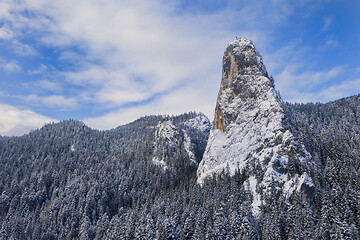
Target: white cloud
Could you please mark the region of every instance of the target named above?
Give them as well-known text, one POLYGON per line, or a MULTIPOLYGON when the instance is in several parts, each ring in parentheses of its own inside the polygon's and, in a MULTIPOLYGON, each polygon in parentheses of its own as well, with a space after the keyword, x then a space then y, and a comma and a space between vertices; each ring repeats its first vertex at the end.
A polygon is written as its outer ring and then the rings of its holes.
POLYGON ((283 98, 289 101, 295 102, 300 101, 321 101, 321 99, 314 99, 312 92, 324 83, 325 83, 337 77, 339 77, 343 70, 343 67, 339 66, 333 68, 327 71, 298 71, 302 67, 297 64, 293 63, 286 66, 279 74, 275 76, 275 81, 277 88, 280 92, 283 98))
POLYGON ((13 36, 13 32, 9 29, 5 27, 1 27, 0 30, 0 39, 11 39, 13 36))
POLYGON ((14 1, 8 0, 4 0, 0 2, 0 19, 9 19, 11 16, 10 12, 17 6, 18 6, 14 1))
POLYGON ((339 84, 336 84, 329 87, 317 94, 318 96, 317 98, 321 100, 319 101, 325 102, 335 100, 341 98, 345 96, 350 96, 355 95, 360 93, 360 77, 359 79, 355 79, 350 81, 346 81, 339 84))
POLYGON ((36 92, 47 92, 47 93, 51 92, 58 93, 62 92, 64 88, 63 87, 60 83, 54 81, 44 80, 39 80, 39 81, 27 83, 23 84, 24 87, 34 89, 33 91, 36 92))
POLYGON ((108 129, 119 125, 128 123, 140 117, 148 115, 176 115, 191 111, 196 111, 205 113, 209 117, 211 121, 213 120, 216 100, 216 96, 207 94, 209 92, 218 91, 218 87, 220 86, 220 76, 214 75, 213 79, 209 79, 210 82, 216 81, 219 84, 214 84, 212 83, 208 85, 200 83, 195 84, 195 86, 186 86, 175 91, 170 94, 161 95, 154 100, 146 104, 126 108, 111 112, 102 116, 98 117, 84 119, 84 122, 91 127, 101 129, 108 129))
POLYGON ((64 109, 68 110, 71 109, 76 108, 78 104, 77 100, 73 98, 68 98, 64 96, 60 95, 40 96, 33 94, 23 97, 26 101, 35 105, 39 105, 53 108, 64 109))
POLYGON ((28 70, 28 73, 31 75, 35 74, 39 74, 43 73, 48 70, 48 67, 46 65, 42 64, 40 64, 39 68, 35 70, 28 70))
POLYGON ((53 120, 49 118, 36 113, 30 110, 26 109, 20 109, 16 107, 9 105, 0 103, 0 134, 3 135, 13 136, 14 135, 21 135, 26 133, 33 129, 39 128, 44 124, 53 121, 53 120))
POLYGON ((20 71, 21 69, 21 68, 17 63, 16 61, 12 60, 8 61, 0 57, 0 68, 10 73, 20 71))
POLYGON ((293 97, 290 102, 321 102, 325 103, 327 102, 336 100, 345 97, 359 94, 360 92, 360 79, 353 79, 355 80, 345 81, 339 84, 335 84, 316 92, 305 92, 295 91, 291 93, 293 93, 293 97))
POLYGON ((279 83, 287 84, 291 84, 295 88, 304 88, 311 89, 320 84, 329 81, 329 80, 339 76, 342 71, 343 67, 339 66, 333 68, 327 71, 320 71, 316 72, 314 71, 310 72, 302 71, 299 74, 299 66, 296 64, 288 64, 278 76, 277 74, 277 79, 279 83))
MULTIPOLYGON (((298 61, 299 59, 293 58, 280 73, 275 76, 275 81, 277 89, 279 90, 284 100, 292 102, 323 102, 323 103, 336 100, 348 96, 355 95, 360 93, 360 79, 345 80, 343 76, 348 71, 356 71, 343 66, 337 66, 325 71, 305 71, 304 64, 298 61), (338 83, 338 79, 342 79, 342 82, 338 83)), ((290 50, 289 55, 293 54, 290 50)))
MULTIPOLYGON (((101 128, 113 127, 146 114, 163 114, 180 113, 193 110, 198 110, 212 115, 221 78, 221 58, 226 45, 237 36, 251 38, 259 49, 265 49, 271 45, 272 31, 277 26, 284 24, 287 17, 295 12, 297 6, 284 0, 238 1, 228 1, 228 6, 216 12, 184 12, 177 8, 179 1, 147 0, 122 1, 110 0, 104 1, 80 0, 75 3, 71 0, 56 1, 52 0, 26 0, 14 3, 6 0, 0 4, 0 19, 7 19, 15 36, 30 31, 37 37, 37 42, 56 49, 60 55, 60 62, 71 63, 75 67, 54 73, 64 81, 56 85, 78 87, 79 91, 68 97, 57 95, 45 97, 31 94, 25 98, 32 103, 53 107, 75 107, 83 103, 113 108, 120 105, 121 109, 97 118, 89 118, 85 121, 91 125, 101 128), (20 13, 25 10, 37 13, 28 17, 20 13), (124 103, 134 107, 123 108, 124 103)), ((280 75, 280 80, 275 80, 286 90, 293 83, 302 85, 325 81, 342 69, 319 73, 307 72, 299 75, 297 69, 289 65, 280 75), (287 75, 291 77, 290 84, 282 80, 287 75), (306 80, 299 81, 302 76, 306 80)), ((286 65, 284 58, 264 62, 273 64, 270 68, 278 69, 286 65)), ((44 86, 53 87, 50 80, 44 86)), ((286 50, 278 55, 285 56, 286 50)), ((35 70, 32 74, 41 73, 35 70)))
MULTIPOLYGON (((80 102, 102 104, 106 107, 113 107, 132 102, 140 102, 166 92, 170 92, 182 85, 193 85, 205 79, 215 79, 211 76, 219 76, 221 71, 221 57, 226 45, 234 36, 229 38, 231 26, 247 21, 247 25, 243 25, 243 30, 239 32, 239 36, 246 36, 258 42, 264 42, 269 34, 265 31, 255 29, 260 27, 265 21, 269 27, 273 21, 278 22, 284 15, 289 13, 287 8, 274 8, 272 13, 246 4, 245 8, 238 11, 228 8, 213 14, 176 14, 173 3, 167 4, 162 1, 140 1, 128 2, 108 1, 104 2, 90 1, 80 1, 75 5, 70 1, 63 1, 61 5, 54 1, 40 1, 26 1, 26 7, 34 10, 50 18, 53 22, 37 19, 33 22, 46 23, 40 39, 43 43, 66 50, 61 54, 61 60, 76 64, 77 69, 60 73, 66 80, 68 84, 81 86, 82 91, 71 98, 75 98, 80 102), (69 45, 79 47, 79 52, 68 50, 69 45)), ((211 91, 203 94, 216 96, 219 79, 206 83, 216 85, 211 91)), ((171 107, 181 109, 182 102, 171 107)), ((264 1, 261 6, 270 6, 264 1)), ((187 106, 189 111, 195 106, 187 106)))
MULTIPOLYGON (((225 23, 221 20, 228 12, 223 12, 212 15, 193 15, 179 16, 174 13, 174 4, 166 4, 162 1, 142 1, 128 2, 108 1, 104 2, 92 1, 80 1, 75 5, 70 1, 63 1, 61 5, 54 1, 28 1, 26 7, 34 10, 53 20, 50 24, 46 24, 39 38, 42 42, 65 50, 61 55, 61 60, 76 64, 77 69, 60 73, 69 85, 80 85, 85 92, 72 97, 77 98, 84 96, 93 96, 91 102, 113 106, 119 105, 129 102, 139 102, 161 93, 170 91, 180 85, 184 85, 207 78, 215 72, 221 71, 221 56, 225 46, 230 41, 227 30, 221 30, 225 23), (68 46, 75 46, 79 48, 80 52, 69 51, 68 46)), ((255 30, 249 34, 254 38, 259 38, 255 30)), ((34 22, 44 23, 42 19, 38 19, 34 22)), ((90 99, 77 99, 82 102, 90 99)), ((216 95, 216 91, 211 94, 216 95)))
POLYGON ((36 53, 36 51, 30 46, 26 44, 21 43, 16 40, 15 39, 12 43, 12 48, 15 53, 19 55, 24 56, 35 55, 36 53))
MULTIPOLYGON (((347 82, 344 76, 346 72, 353 71, 347 66, 335 66, 329 69, 320 70, 316 68, 316 64, 313 60, 313 55, 314 51, 319 50, 314 47, 305 47, 301 45, 301 41, 295 41, 280 48, 274 53, 267 53, 264 58, 264 64, 271 63, 267 65, 270 73, 275 73, 274 76, 276 89, 280 91, 283 100, 293 102, 326 102, 334 99, 335 94, 330 92, 331 86, 334 86, 334 89, 339 89, 338 80, 340 77, 344 84, 347 82), (325 95, 329 93, 329 97, 325 95)), ((348 96, 345 91, 339 91, 338 97, 348 96)))

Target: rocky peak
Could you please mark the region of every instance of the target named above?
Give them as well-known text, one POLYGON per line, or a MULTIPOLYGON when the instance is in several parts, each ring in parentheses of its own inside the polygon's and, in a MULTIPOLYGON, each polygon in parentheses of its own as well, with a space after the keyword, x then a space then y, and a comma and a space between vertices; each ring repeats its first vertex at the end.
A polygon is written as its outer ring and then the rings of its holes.
POLYGON ((222 79, 215 112, 215 117, 213 127, 222 131, 226 131, 227 124, 236 120, 234 114, 237 114, 232 109, 237 107, 236 100, 240 100, 244 102, 254 101, 268 99, 270 94, 277 98, 274 89, 274 84, 273 79, 269 77, 261 56, 251 41, 244 38, 240 38, 229 44, 225 51, 223 59, 223 64, 222 79))
MULTIPOLYGON (((204 155, 197 172, 199 184, 203 182, 206 177, 221 173, 224 169, 229 169, 232 176, 236 170, 245 170, 248 176, 247 185, 254 196, 253 206, 258 209, 261 204, 259 192, 254 189, 262 189, 261 194, 265 194, 269 190, 269 186, 275 183, 277 187, 283 189, 284 195, 289 195, 296 189, 303 189, 304 187, 295 185, 300 183, 301 177, 306 170, 306 164, 311 158, 302 144, 295 141, 292 134, 287 128, 284 122, 284 112, 281 106, 281 100, 274 87, 274 80, 269 77, 260 55, 251 41, 241 37, 229 44, 224 53, 222 79, 215 110, 215 116, 204 155)), ((309 187, 311 182, 307 176, 309 187)))
POLYGON ((224 53, 223 62, 223 83, 231 83, 233 77, 240 75, 257 75, 268 76, 267 72, 263 63, 261 55, 259 54, 251 40, 248 40, 244 38, 239 38, 229 44, 224 53))

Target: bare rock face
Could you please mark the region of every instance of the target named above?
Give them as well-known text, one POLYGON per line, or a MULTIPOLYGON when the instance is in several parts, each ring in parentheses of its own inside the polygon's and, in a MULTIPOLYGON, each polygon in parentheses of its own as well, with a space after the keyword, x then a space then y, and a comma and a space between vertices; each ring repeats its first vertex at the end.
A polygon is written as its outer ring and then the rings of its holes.
POLYGON ((253 208, 256 213, 262 204, 261 195, 269 192, 273 185, 288 197, 295 191, 301 191, 306 188, 303 184, 308 184, 309 188, 313 187, 311 179, 306 173, 311 157, 302 144, 296 141, 284 122, 284 112, 281 106, 281 99, 275 90, 273 79, 269 76, 258 51, 250 40, 240 38, 229 44, 224 53, 222 79, 215 110, 215 115, 206 149, 202 160, 199 165, 197 173, 199 185, 203 183, 204 179, 215 174, 219 174, 227 168, 232 176, 238 170, 244 170, 249 179, 243 184, 253 193, 253 208))

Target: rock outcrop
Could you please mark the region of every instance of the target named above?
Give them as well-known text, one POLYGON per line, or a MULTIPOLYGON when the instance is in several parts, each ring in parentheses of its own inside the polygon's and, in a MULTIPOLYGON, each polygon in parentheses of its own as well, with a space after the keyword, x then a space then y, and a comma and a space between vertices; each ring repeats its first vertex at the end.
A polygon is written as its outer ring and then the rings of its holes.
POLYGON ((164 170, 168 170, 170 168, 175 168, 178 163, 174 162, 177 157, 183 153, 184 159, 190 160, 183 163, 189 166, 193 166, 197 167, 202 157, 206 143, 206 140, 208 136, 210 127, 210 122, 206 116, 202 114, 195 114, 193 118, 183 119, 178 119, 181 117, 175 117, 163 116, 163 119, 155 126, 153 147, 152 162, 160 167, 164 170))
POLYGON ((258 212, 262 201, 260 196, 269 192, 273 186, 288 197, 295 191, 302 191, 307 188, 306 198, 310 198, 309 193, 313 187, 311 179, 306 173, 311 157, 302 144, 296 141, 284 122, 284 113, 280 96, 275 90, 273 78, 269 76, 258 51, 250 40, 242 38, 236 40, 229 44, 224 53, 222 79, 215 110, 215 116, 210 133, 206 149, 197 171, 198 183, 202 184, 207 177, 221 173, 227 169, 232 176, 237 170, 245 172, 248 177, 245 185, 253 195, 253 209, 258 212))

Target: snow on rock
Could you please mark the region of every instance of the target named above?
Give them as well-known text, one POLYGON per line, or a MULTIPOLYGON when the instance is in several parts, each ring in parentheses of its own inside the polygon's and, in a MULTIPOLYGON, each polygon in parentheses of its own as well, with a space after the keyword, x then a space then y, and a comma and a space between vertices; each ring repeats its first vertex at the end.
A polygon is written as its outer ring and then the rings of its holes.
POLYGON ((152 160, 154 164, 158 165, 159 166, 164 170, 166 170, 168 167, 164 160, 165 159, 161 159, 157 156, 153 156, 152 160))
POLYGON ((198 129, 203 132, 209 131, 211 126, 208 119, 205 115, 201 114, 193 118, 192 118, 186 121, 184 124, 185 125, 192 128, 197 129, 198 129))
POLYGON ((184 147, 187 153, 188 153, 189 159, 190 161, 196 165, 198 165, 198 163, 197 163, 195 155, 193 151, 193 143, 192 145, 191 140, 190 138, 186 132, 186 131, 183 130, 184 136, 184 147))
POLYGON ((179 135, 179 131, 177 127, 173 125, 171 119, 164 118, 156 127, 157 129, 155 133, 155 138, 160 139, 165 139, 169 141, 171 142, 169 143, 174 143, 178 137, 177 136, 179 135))
POLYGON ((228 165, 232 176, 237 169, 245 169, 249 176, 248 182, 253 196, 253 211, 258 211, 260 204, 259 199, 254 190, 254 184, 265 194, 269 192, 271 184, 275 184, 277 188, 282 190, 285 196, 294 189, 298 191, 304 191, 305 187, 298 187, 302 179, 306 179, 309 183, 311 179, 308 175, 300 174, 305 170, 303 165, 311 160, 310 154, 306 150, 302 144, 297 142, 290 131, 286 129, 284 121, 284 112, 281 106, 281 98, 275 90, 273 79, 269 77, 260 55, 251 41, 244 38, 240 38, 229 44, 224 53, 222 79, 215 110, 215 117, 211 129, 206 149, 197 171, 198 183, 202 184, 206 177, 221 173, 228 165), (255 180, 256 175, 262 175, 261 179, 255 180))
POLYGON ((179 129, 172 123, 171 119, 169 119, 165 117, 156 127, 155 134, 154 148, 154 152, 152 160, 154 164, 158 165, 164 169, 165 171, 168 167, 165 160, 166 149, 165 148, 169 146, 173 146, 179 143, 180 138, 179 133, 179 129))
POLYGON ((211 125, 207 117, 202 114, 194 114, 194 117, 184 120, 179 121, 174 118, 166 116, 163 116, 163 120, 158 123, 154 128, 153 157, 152 162, 165 170, 173 165, 168 161, 172 161, 175 154, 181 150, 185 150, 188 156, 189 161, 188 163, 193 166, 197 166, 201 157, 198 156, 200 145, 201 143, 203 151, 206 143, 206 137, 211 125))
POLYGON ((70 151, 73 152, 77 151, 76 150, 76 149, 74 144, 73 143, 70 147, 70 151))
POLYGON ((258 183, 257 179, 253 176, 251 176, 246 182, 245 187, 252 195, 253 196, 253 200, 251 205, 253 210, 254 215, 258 215, 260 212, 260 207, 262 204, 261 197, 257 189, 258 183))

